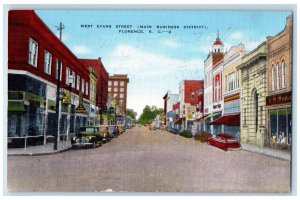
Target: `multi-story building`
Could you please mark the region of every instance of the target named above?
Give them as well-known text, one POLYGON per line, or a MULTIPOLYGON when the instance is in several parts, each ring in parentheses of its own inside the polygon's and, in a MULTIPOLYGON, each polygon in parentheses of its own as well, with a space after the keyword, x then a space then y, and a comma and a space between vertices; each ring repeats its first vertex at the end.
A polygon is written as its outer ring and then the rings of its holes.
POLYGON ((173 104, 177 102, 178 102, 179 95, 177 94, 171 94, 171 92, 169 89, 166 94, 165 94, 163 98, 164 100, 164 117, 165 115, 164 121, 164 125, 168 126, 169 127, 173 127, 174 125, 174 120, 176 115, 173 111, 173 104))
POLYGON ((108 88, 108 92, 112 97, 114 104, 113 102, 115 108, 115 112, 117 119, 117 123, 121 124, 126 122, 124 117, 125 117, 127 105, 127 85, 129 82, 127 75, 119 74, 114 74, 113 76, 109 76, 108 88))
POLYGON ((205 114, 204 123, 204 130, 208 132, 213 133, 214 126, 209 124, 214 120, 219 117, 220 117, 220 113, 215 110, 219 108, 214 108, 214 104, 217 104, 216 98, 214 96, 218 97, 218 101, 220 97, 221 87, 221 76, 220 71, 222 71, 222 65, 221 60, 223 59, 224 55, 224 46, 222 42, 219 37, 219 33, 218 32, 216 40, 213 44, 212 46, 212 50, 208 55, 207 59, 204 62, 204 70, 205 74, 204 85, 204 116, 205 114), (214 91, 214 88, 217 89, 218 92, 214 91))
POLYGON ((231 135, 240 140, 240 82, 241 84, 240 77, 240 70, 237 69, 237 66, 241 64, 242 57, 245 53, 245 46, 242 44, 235 46, 231 47, 229 51, 225 53, 223 63, 223 74, 222 83, 223 95, 224 103, 220 106, 223 107, 222 112, 222 116, 211 123, 211 124, 216 125, 222 125, 221 132, 225 132, 226 134, 231 135))
POLYGON ((182 130, 186 129, 191 130, 192 128, 193 122, 193 118, 191 117, 196 111, 196 107, 198 103, 197 98, 197 91, 198 91, 203 88, 203 81, 201 80, 183 80, 179 85, 179 97, 180 107, 179 112, 180 110, 179 116, 182 121, 181 122, 181 128, 182 130))
POLYGON ((109 75, 101 61, 101 60, 100 56, 98 59, 80 59, 80 61, 85 67, 89 69, 90 73, 90 92, 90 99, 91 103, 90 110, 90 124, 103 124, 103 122, 108 120, 104 120, 105 117, 107 117, 107 113, 102 112, 107 109, 106 104, 108 100, 108 81, 109 75))
POLYGON ((265 41, 252 51, 242 57, 242 62, 238 67, 241 71, 241 114, 242 112, 241 121, 241 143, 247 143, 263 147, 265 145, 267 136, 266 133, 266 106, 267 84, 267 70, 266 66, 267 62, 267 46, 265 41))
POLYGON ((284 30, 273 37, 268 37, 267 40, 268 51, 267 70, 268 77, 267 78, 267 97, 266 101, 267 109, 267 128, 268 132, 267 137, 267 144, 273 147, 290 147, 292 140, 292 111, 291 107, 292 91, 292 47, 293 37, 292 33, 293 29, 292 16, 288 16, 286 24, 284 30))
POLYGON ((68 136, 78 130, 80 126, 85 125, 88 117, 87 113, 89 109, 89 97, 90 93, 89 86, 90 79, 88 70, 84 68, 77 58, 41 20, 34 11, 15 10, 9 12, 8 23, 8 132, 9 142, 14 143, 23 143, 27 140, 29 145, 38 142, 45 143, 47 138, 57 134, 68 136), (59 101, 59 108, 56 107, 57 81, 60 85, 61 93, 64 94, 62 101, 59 101), (59 124, 57 127, 57 116, 55 113, 57 109, 59 110, 59 124), (60 77, 58 72, 60 67, 60 77))

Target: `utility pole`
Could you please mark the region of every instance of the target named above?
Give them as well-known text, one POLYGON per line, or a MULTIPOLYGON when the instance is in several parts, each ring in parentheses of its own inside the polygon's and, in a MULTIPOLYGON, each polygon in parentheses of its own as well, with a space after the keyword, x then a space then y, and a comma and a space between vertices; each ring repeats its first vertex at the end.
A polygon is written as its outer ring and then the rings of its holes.
MULTIPOLYGON (((56 100, 56 112, 57 126, 57 130, 54 137, 54 150, 57 150, 58 136, 60 123, 59 122, 59 109, 60 93, 60 87, 61 67, 61 63, 59 60, 58 64, 57 79, 57 83, 56 100)), ((62 29, 64 29, 65 28, 61 21, 59 27, 56 26, 57 30, 61 31, 60 32, 59 37, 60 41, 62 38, 62 29)))

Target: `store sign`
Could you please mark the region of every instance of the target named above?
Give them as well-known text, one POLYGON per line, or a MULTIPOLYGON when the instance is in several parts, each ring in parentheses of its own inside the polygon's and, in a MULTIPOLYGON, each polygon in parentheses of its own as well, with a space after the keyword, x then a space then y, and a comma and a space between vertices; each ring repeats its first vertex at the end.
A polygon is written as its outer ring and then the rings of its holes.
POLYGON ((291 101, 292 96, 292 92, 288 92, 286 93, 278 94, 271 96, 266 97, 266 102, 267 106, 275 105, 280 104, 290 103, 291 101))
POLYGON ((67 104, 71 104, 71 95, 70 91, 65 91, 63 95, 62 103, 67 104))
POLYGON ((76 113, 80 113, 85 114, 87 113, 86 110, 85 106, 84 108, 83 99, 83 94, 84 93, 80 92, 79 97, 79 104, 77 108, 76 109, 76 113))

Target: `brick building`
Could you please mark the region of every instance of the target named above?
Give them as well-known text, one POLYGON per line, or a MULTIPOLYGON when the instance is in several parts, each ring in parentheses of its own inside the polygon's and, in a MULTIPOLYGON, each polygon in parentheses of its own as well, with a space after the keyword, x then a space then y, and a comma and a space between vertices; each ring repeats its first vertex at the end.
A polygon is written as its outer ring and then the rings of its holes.
POLYGON ((129 82, 128 76, 124 74, 115 74, 111 76, 109 76, 108 87, 108 96, 109 94, 112 98, 113 103, 112 104, 115 109, 115 113, 117 118, 117 123, 124 123, 124 121, 123 119, 126 114, 127 104, 127 85, 129 82))
POLYGON ((267 131, 268 129, 267 139, 266 143, 273 147, 290 147, 292 140, 292 111, 291 107, 292 91, 292 55, 293 29, 292 16, 287 17, 286 25, 283 31, 279 33, 273 37, 268 37, 267 40, 268 51, 267 70, 268 75, 267 82, 267 96, 266 100, 267 112, 267 131))
POLYGON ((23 144, 28 138, 28 144, 45 143, 47 138, 56 134, 57 128, 57 119, 55 113, 56 109, 56 93, 59 65, 61 68, 60 85, 61 91, 64 95, 64 99, 60 102, 59 129, 58 134, 69 136, 70 134, 75 133, 79 126, 86 124, 89 107, 89 71, 83 67, 76 57, 57 37, 43 22, 34 11, 26 10, 9 11, 8 22, 8 130, 9 144, 23 144), (79 106, 79 102, 83 102, 84 110, 77 112, 76 108, 79 106))

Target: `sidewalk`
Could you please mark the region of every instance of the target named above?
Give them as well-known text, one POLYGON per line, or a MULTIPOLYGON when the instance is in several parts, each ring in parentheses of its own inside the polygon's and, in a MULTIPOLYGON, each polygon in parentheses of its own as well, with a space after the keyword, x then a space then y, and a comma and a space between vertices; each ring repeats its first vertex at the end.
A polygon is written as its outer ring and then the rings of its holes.
POLYGON ((291 161, 291 152, 287 150, 283 150, 275 149, 268 147, 259 147, 254 145, 248 144, 242 144, 242 150, 243 150, 251 152, 258 153, 273 157, 285 160, 291 161))
POLYGON ((53 154, 61 152, 66 151, 72 148, 71 143, 70 141, 59 141, 57 145, 57 150, 54 150, 54 145, 53 143, 49 143, 45 145, 29 146, 25 149, 26 148, 8 148, 7 151, 7 155, 10 156, 15 156, 34 155, 46 155, 53 154))

